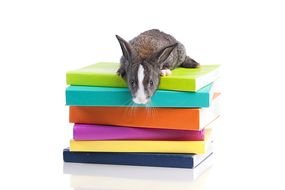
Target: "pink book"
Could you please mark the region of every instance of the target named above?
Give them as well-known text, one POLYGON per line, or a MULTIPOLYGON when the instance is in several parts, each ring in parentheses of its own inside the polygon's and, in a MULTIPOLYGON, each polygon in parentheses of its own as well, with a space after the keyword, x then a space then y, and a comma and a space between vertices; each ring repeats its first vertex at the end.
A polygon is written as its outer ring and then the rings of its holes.
POLYGON ((74 140, 173 140, 177 141, 180 140, 199 141, 204 140, 204 130, 197 131, 185 130, 160 129, 142 128, 138 128, 115 126, 100 125, 90 124, 75 124, 73 130, 73 136, 74 140))

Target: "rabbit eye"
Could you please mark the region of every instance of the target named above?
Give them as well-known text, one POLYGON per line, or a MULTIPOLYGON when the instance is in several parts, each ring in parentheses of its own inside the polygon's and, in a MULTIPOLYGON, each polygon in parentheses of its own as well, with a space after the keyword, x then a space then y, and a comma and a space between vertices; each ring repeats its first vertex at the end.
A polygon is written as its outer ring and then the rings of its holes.
POLYGON ((132 87, 135 87, 135 81, 133 80, 131 80, 130 83, 132 87))
POLYGON ((153 80, 150 80, 149 84, 151 85, 149 86, 153 86, 153 80))

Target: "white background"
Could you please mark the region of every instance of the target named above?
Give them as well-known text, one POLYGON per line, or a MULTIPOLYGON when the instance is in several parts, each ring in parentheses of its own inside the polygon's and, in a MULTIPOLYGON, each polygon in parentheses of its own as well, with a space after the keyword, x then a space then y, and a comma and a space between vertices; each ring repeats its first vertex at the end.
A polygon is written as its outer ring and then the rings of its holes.
MULTIPOLYGON (((62 148, 67 147, 71 134, 71 126, 68 122, 68 114, 64 96, 66 71, 88 65, 100 61, 118 61, 121 54, 119 46, 114 36, 117 33, 126 39, 130 39, 146 29, 157 28, 173 35, 180 41, 184 43, 190 55, 202 64, 222 64, 221 88, 222 92, 222 116, 216 129, 215 150, 216 159, 213 168, 207 172, 207 178, 199 182, 195 189, 216 189, 220 188, 237 189, 261 188, 284 189, 284 132, 284 103, 285 62, 284 53, 285 45, 284 12, 285 8, 282 1, 184 1, 180 0, 172 1, 127 1, 123 0, 85 1, 9 1, 0 1, 0 102, 0 128, 0 161, 1 189, 70 189, 69 175, 63 175, 62 148)), ((172 183, 171 179, 166 183, 157 183, 154 189, 167 189, 172 183)), ((130 179, 125 189, 143 188, 130 179)), ((189 185, 183 185, 173 189, 187 189, 189 185)), ((114 189, 123 188, 114 185, 114 189)), ((107 180, 106 183, 112 183, 112 180, 107 180)), ((123 166, 119 172, 124 172, 123 166)))

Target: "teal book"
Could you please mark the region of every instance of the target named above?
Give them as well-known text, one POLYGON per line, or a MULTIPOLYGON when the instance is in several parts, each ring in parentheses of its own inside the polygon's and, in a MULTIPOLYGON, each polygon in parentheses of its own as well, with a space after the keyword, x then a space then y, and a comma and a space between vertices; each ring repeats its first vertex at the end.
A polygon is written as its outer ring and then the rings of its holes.
POLYGON ((121 107, 132 106, 155 107, 182 107, 186 108, 197 107, 209 107, 213 96, 212 83, 195 92, 181 92, 175 91, 157 90, 155 94, 152 97, 150 102, 146 105, 133 104, 131 94, 128 88, 122 88, 100 87, 78 86, 71 86, 67 87, 66 92, 66 104, 69 106, 104 106, 121 107))
MULTIPOLYGON (((195 92, 213 82, 218 78, 219 65, 202 65, 198 68, 183 68, 179 67, 173 70, 171 75, 163 77, 161 77, 159 88, 161 90, 186 91, 195 92)), ((66 77, 67 84, 72 86, 89 86, 112 87, 127 87, 126 82, 120 77, 116 73, 120 65, 117 63, 100 62, 100 63, 95 64, 79 69, 67 72, 66 77)))

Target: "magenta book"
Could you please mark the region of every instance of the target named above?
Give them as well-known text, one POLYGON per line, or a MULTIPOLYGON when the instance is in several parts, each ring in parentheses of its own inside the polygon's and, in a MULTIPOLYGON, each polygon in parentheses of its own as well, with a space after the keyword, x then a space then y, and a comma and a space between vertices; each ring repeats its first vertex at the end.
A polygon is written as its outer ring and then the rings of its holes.
POLYGON ((161 129, 139 128, 126 127, 116 126, 112 126, 89 124, 75 124, 73 130, 73 136, 74 140, 176 140, 180 140, 199 141, 204 140, 204 130, 198 131, 181 130, 161 129))

